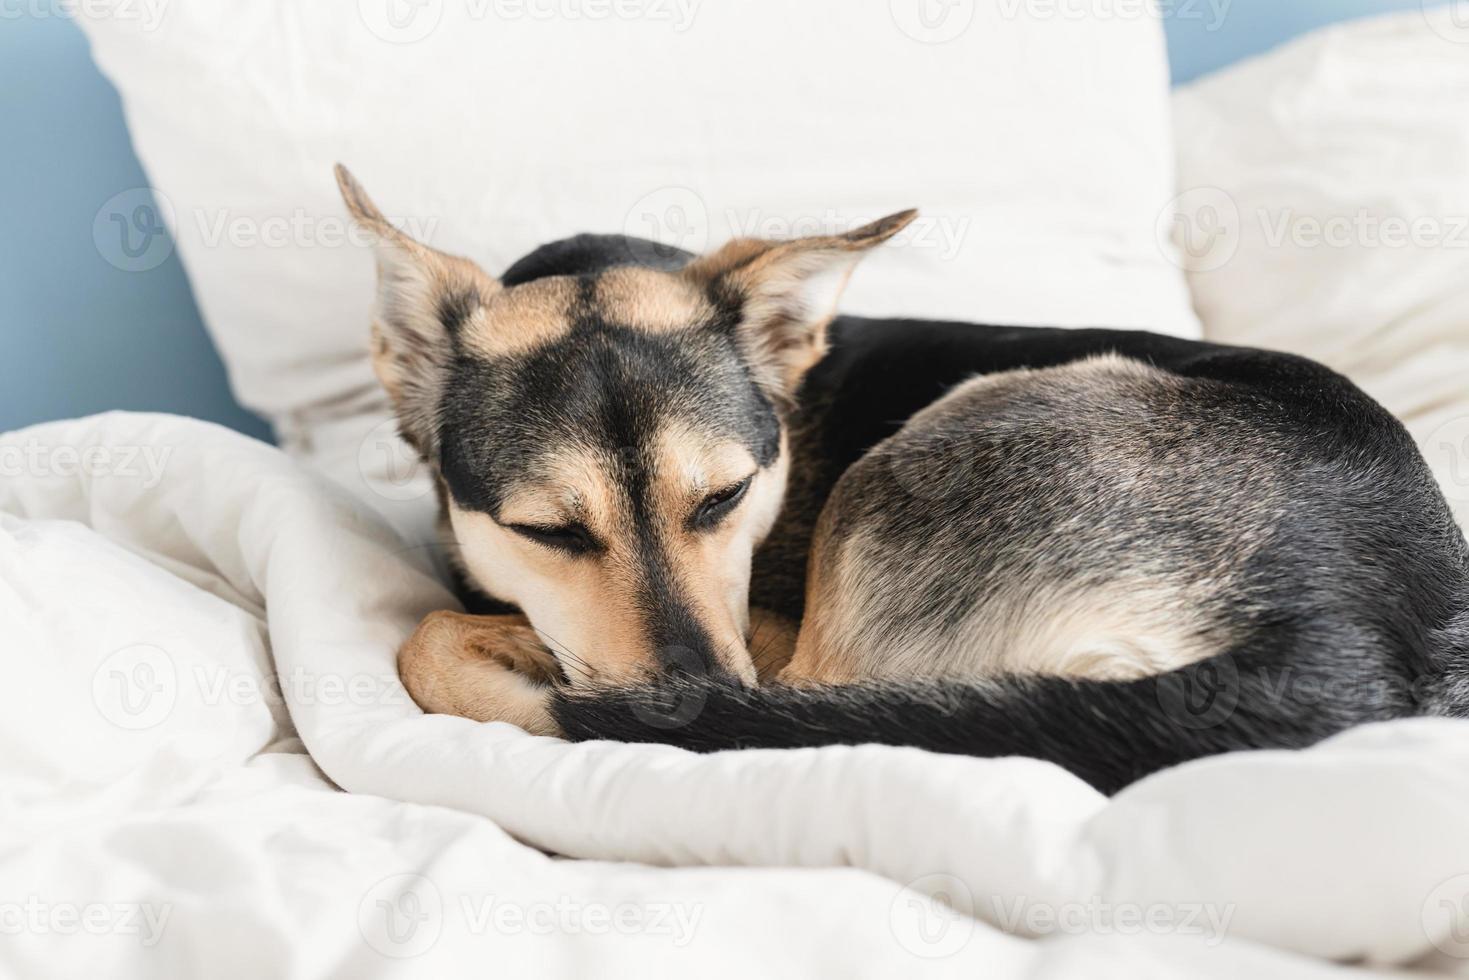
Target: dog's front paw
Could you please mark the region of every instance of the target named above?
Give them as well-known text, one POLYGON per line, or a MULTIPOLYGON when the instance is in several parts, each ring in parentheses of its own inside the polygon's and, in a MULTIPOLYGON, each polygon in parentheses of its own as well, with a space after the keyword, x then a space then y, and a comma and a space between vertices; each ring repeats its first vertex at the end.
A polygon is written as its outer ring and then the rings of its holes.
POLYGON ((541 647, 527 621, 520 615, 479 617, 440 610, 427 616, 400 650, 398 659, 400 678, 417 704, 426 712, 458 715, 478 721, 504 721, 515 725, 532 734, 558 736, 562 734, 550 711, 554 680, 557 674, 554 658, 541 647))

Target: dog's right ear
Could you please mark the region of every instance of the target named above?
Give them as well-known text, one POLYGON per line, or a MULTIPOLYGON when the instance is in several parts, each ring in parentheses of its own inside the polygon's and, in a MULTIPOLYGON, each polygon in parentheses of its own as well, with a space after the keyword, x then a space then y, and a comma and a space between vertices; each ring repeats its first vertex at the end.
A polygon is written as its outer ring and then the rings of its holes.
POLYGON ((906 209, 844 233, 804 237, 779 242, 740 237, 687 265, 680 274, 720 298, 722 304, 740 310, 740 322, 735 333, 767 395, 784 404, 790 404, 803 376, 827 351, 826 329, 853 268, 865 253, 890 239, 913 221, 918 212, 906 209))
POLYGON ((485 302, 502 288, 499 282, 470 260, 437 251, 417 241, 390 224, 347 169, 338 163, 334 170, 340 192, 353 218, 374 237, 379 280, 372 324, 372 359, 375 372, 394 403, 405 435, 426 453, 436 440, 433 422, 443 375, 455 349, 456 337, 480 315, 485 302))

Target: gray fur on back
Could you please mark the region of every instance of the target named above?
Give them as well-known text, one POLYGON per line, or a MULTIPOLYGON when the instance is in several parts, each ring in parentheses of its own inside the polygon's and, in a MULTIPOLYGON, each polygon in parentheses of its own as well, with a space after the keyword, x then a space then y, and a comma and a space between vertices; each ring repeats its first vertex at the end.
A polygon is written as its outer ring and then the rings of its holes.
POLYGON ((1218 382, 1186 378, 1117 356, 1104 356, 1056 368, 1014 371, 974 378, 914 417, 899 433, 876 447, 840 479, 823 517, 815 568, 818 583, 841 608, 823 642, 830 654, 861 662, 860 676, 926 675, 969 676, 1021 672, 1119 678, 1170 669, 1223 651, 1251 627, 1250 559, 1271 540, 1290 498, 1294 457, 1239 406, 1240 391, 1218 382))

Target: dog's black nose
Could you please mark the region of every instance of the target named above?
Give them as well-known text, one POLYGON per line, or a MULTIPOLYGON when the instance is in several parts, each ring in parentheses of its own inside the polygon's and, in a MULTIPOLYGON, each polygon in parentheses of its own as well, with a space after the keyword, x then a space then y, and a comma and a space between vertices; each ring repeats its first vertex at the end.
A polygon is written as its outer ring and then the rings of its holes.
POLYGON ((720 683, 738 685, 742 683, 735 674, 725 667, 715 653, 712 643, 693 644, 690 637, 683 637, 684 642, 661 643, 658 647, 657 658, 661 675, 666 678, 677 680, 706 680, 720 683))
POLYGON ((694 614, 690 607, 678 599, 676 593, 670 590, 662 592, 650 612, 648 624, 660 675, 670 679, 704 680, 730 684, 741 683, 718 654, 718 647, 710 633, 694 614))

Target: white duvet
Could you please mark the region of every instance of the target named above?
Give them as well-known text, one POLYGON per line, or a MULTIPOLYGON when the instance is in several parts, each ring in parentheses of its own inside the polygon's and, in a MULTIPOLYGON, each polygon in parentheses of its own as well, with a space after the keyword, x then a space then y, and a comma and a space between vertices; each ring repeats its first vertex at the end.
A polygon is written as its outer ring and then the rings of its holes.
POLYGON ((1060 769, 1030 760, 968 760, 884 747, 693 755, 661 746, 569 745, 502 726, 421 714, 395 680, 393 651, 426 611, 452 603, 418 548, 276 450, 202 422, 118 413, 0 436, 0 975, 20 977, 566 976, 899 977, 929 976, 1303 977, 1419 969, 1464 974, 1469 960, 1469 722, 1424 719, 1358 729, 1307 752, 1246 754, 1207 760, 1156 775, 1109 801, 1060 769))

